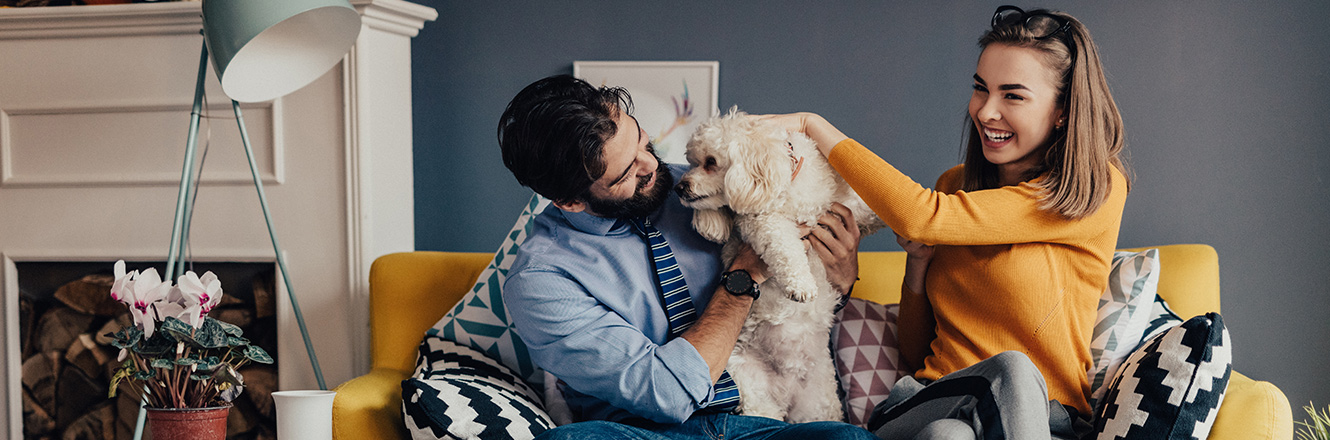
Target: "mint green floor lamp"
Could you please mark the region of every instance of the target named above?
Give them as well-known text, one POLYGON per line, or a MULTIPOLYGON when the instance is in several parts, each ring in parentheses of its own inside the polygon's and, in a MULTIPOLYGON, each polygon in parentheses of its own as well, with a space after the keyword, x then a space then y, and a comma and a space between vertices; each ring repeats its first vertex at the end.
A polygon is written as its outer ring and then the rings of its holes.
MULTIPOLYGON (((194 166, 209 53, 224 91, 230 98, 253 180, 282 277, 320 390, 327 389, 274 229, 267 200, 243 119, 239 103, 268 101, 302 88, 322 75, 339 62, 355 43, 361 28, 361 17, 346 0, 203 0, 202 5, 204 43, 201 53, 167 264, 164 276, 168 281, 182 274, 188 240, 195 182, 199 173, 194 166)), ((141 403, 134 435, 135 440, 141 439, 146 411, 141 403)))

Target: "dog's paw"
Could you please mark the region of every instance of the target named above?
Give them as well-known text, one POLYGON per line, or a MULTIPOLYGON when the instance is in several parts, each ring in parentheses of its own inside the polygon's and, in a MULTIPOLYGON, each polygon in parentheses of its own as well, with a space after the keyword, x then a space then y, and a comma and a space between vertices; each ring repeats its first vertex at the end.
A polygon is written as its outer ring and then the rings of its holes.
POLYGON ((790 299, 797 302, 807 302, 813 299, 816 295, 818 290, 816 284, 810 280, 797 279, 787 285, 787 294, 790 299))

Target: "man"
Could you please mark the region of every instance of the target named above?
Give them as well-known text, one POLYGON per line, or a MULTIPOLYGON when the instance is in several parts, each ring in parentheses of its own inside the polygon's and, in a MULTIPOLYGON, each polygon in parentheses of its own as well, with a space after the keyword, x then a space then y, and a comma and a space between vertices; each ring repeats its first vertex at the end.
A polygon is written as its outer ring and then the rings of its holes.
MULTIPOLYGON (((620 88, 597 88, 570 76, 555 76, 528 85, 509 104, 500 120, 498 133, 504 162, 520 183, 551 200, 554 206, 538 216, 504 284, 504 297, 512 319, 537 364, 554 374, 576 420, 583 421, 547 431, 541 438, 708 438, 715 433, 730 438, 873 438, 866 431, 840 422, 823 422, 793 425, 766 418, 731 415, 726 364, 759 285, 766 277, 766 267, 747 246, 726 269, 721 266, 720 246, 702 239, 691 227, 691 211, 680 204, 670 187, 685 167, 664 165, 655 154, 647 136, 631 114, 631 98, 620 88), (679 273, 686 284, 685 307, 664 309, 659 277, 679 273), (717 287, 724 273, 727 287, 717 287), (678 263, 657 265, 653 260, 678 263), (688 324, 675 325, 677 317, 688 324)), ((821 228, 812 228, 809 243, 827 259, 833 285, 847 292, 857 274, 858 231, 847 210, 823 216, 821 228)))

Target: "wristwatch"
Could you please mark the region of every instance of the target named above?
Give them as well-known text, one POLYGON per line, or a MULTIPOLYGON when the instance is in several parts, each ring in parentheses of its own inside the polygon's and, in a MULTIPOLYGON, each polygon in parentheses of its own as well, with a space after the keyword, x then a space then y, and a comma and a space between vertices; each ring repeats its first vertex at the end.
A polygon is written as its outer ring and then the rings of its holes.
POLYGON ((749 296, 756 300, 760 295, 758 283, 754 282, 751 276, 746 270, 740 269, 736 269, 723 274, 721 278, 720 283, 726 291, 733 295, 740 296, 749 296))

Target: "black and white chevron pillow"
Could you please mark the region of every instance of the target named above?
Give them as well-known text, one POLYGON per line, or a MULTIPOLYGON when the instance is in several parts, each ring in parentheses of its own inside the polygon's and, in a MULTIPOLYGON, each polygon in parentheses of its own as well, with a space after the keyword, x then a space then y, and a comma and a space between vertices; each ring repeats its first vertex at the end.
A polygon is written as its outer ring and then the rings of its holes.
POLYGON ((1152 338, 1131 354, 1119 369, 1097 413, 1095 425, 1099 440, 1170 439, 1206 438, 1213 425, 1231 375, 1231 341, 1219 313, 1209 313, 1191 319, 1152 338))
POLYGON ((463 440, 484 439, 530 439, 555 426, 542 407, 538 393, 521 380, 506 366, 471 348, 439 337, 427 336, 421 343, 416 370, 412 378, 402 381, 403 411, 406 425, 414 440, 457 439, 463 440))

